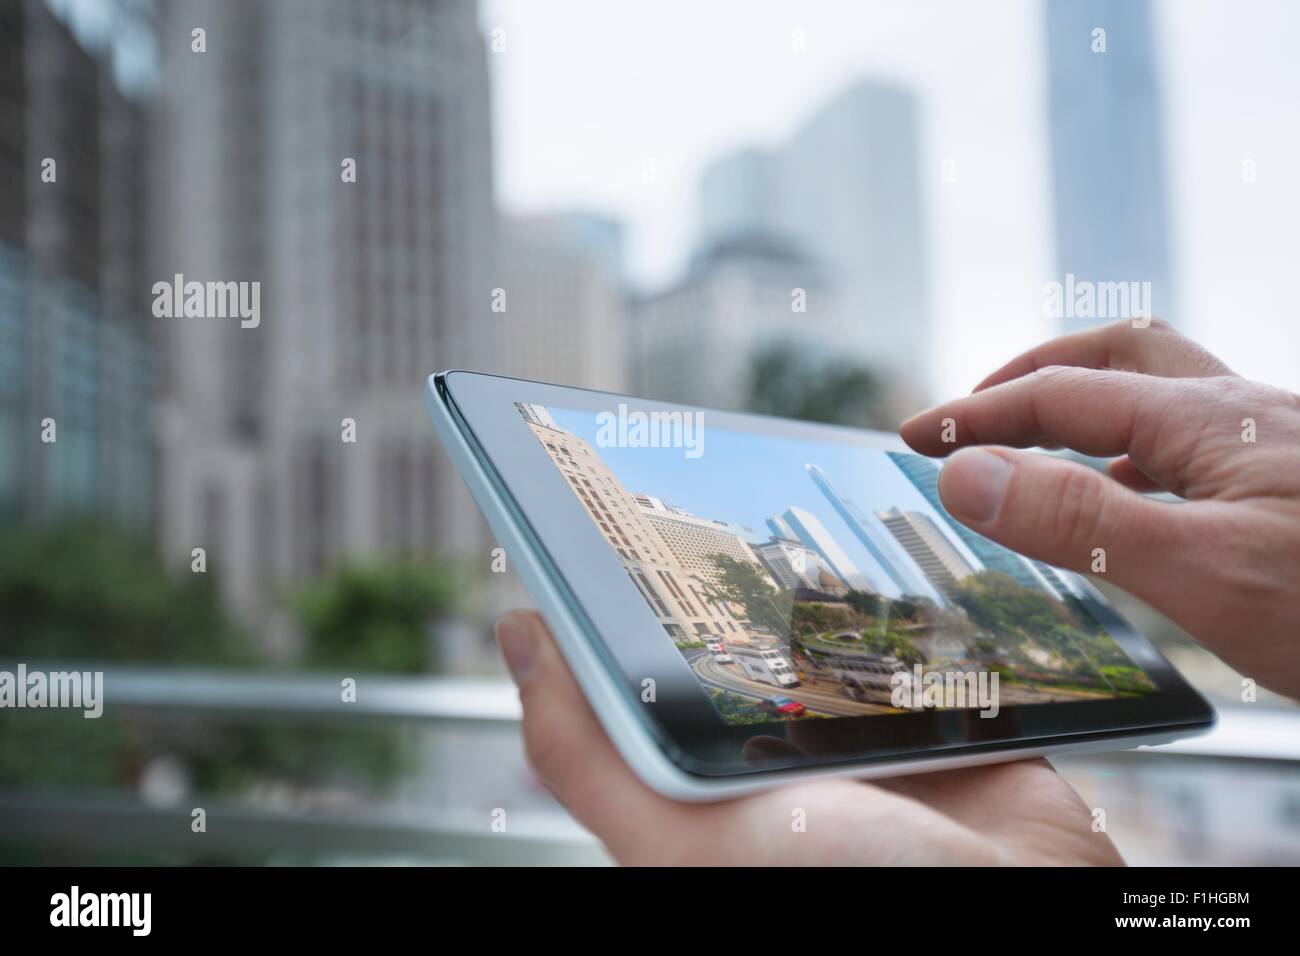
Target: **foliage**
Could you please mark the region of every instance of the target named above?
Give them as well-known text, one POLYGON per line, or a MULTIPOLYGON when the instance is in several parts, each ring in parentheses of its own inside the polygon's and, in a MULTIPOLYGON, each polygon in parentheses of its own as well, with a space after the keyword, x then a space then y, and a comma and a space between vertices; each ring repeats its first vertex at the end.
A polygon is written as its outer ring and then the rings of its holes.
POLYGON ((789 640, 793 598, 792 592, 771 585, 756 565, 726 555, 716 554, 710 557, 719 572, 719 579, 709 590, 708 598, 742 606, 751 624, 766 628, 783 640, 789 640))
POLYGON ((1042 592, 1023 587, 1007 575, 996 572, 984 572, 959 581, 952 600, 967 612, 973 622, 983 630, 997 634, 1012 634, 1017 632, 1035 636, 1069 622, 1068 612, 1042 592))
POLYGON ((6 528, 0 535, 0 656, 10 659, 68 659, 160 663, 247 664, 254 657, 246 634, 226 618, 211 574, 169 573, 147 539, 94 522, 76 520, 39 528, 20 526, 6 528))
POLYGON ((877 619, 889 616, 890 604, 888 599, 880 595, 858 590, 850 590, 846 596, 846 601, 849 607, 858 614, 866 618, 877 619))
POLYGON ((713 703, 726 723, 739 724, 771 721, 773 717, 758 706, 756 702, 742 696, 709 687, 708 691, 713 703))
POLYGON ((305 637, 304 664, 317 668, 351 668, 356 670, 415 673, 436 669, 429 629, 434 619, 452 608, 461 583, 457 574, 442 565, 411 563, 342 566, 297 595, 293 602, 305 637))
POLYGON ((909 637, 896 632, 887 631, 883 633, 864 632, 862 636, 863 642, 870 650, 883 656, 892 655, 909 666, 918 663, 926 663, 927 657, 909 637))
MULTIPOLYGON (((99 522, 76 519, 45 526, 10 526, 0 530, 0 659, 254 668, 265 665, 248 635, 222 609, 214 573, 169 572, 147 539, 99 522)), ((168 754, 181 761, 197 793, 231 795, 264 785, 307 791, 318 785, 386 789, 410 766, 417 751, 408 728, 347 723, 288 725, 111 709, 89 722, 78 711, 24 710, 22 718, 0 719, 0 784, 12 787, 87 791, 138 788, 142 770, 155 755, 168 754)), ((429 622, 450 608, 461 584, 459 577, 440 567, 405 563, 341 569, 295 598, 307 640, 301 665, 320 668, 410 672, 430 669, 429 622)))
POLYGON ((1117 692, 1150 690, 1150 682, 1115 642, 1084 614, 1078 602, 1056 602, 1040 591, 1022 586, 1006 575, 994 572, 984 572, 959 582, 953 599, 985 634, 974 643, 978 652, 1004 660, 1013 653, 1023 657, 1023 646, 1036 645, 1065 662, 1066 670, 1080 686, 1101 686, 1117 692))
POLYGON ((756 351, 751 360, 745 408, 758 413, 818 422, 892 429, 897 425, 885 405, 883 383, 878 373, 862 365, 843 359, 817 360, 794 343, 780 343, 756 351))
POLYGON ((810 635, 854 628, 862 626, 862 617, 849 608, 810 602, 798 602, 793 605, 791 623, 793 633, 800 635, 810 635))

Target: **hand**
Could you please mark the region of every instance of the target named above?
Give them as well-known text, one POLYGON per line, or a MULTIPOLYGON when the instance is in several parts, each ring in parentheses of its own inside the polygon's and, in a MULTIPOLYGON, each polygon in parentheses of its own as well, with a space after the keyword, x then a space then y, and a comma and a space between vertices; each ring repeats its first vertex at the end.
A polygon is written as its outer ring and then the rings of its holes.
POLYGON ((1037 760, 921 775, 873 783, 839 779, 814 781, 715 804, 685 804, 660 796, 641 783, 618 754, 587 703, 538 614, 516 610, 497 622, 498 641, 521 694, 526 750, 534 771, 579 822, 598 835, 617 862, 635 865, 969 865, 1020 864, 1114 865, 1123 863, 1106 834, 1092 832, 1090 812, 1074 791, 1045 761, 1037 760), (794 832, 792 810, 805 812, 806 831, 794 832))
POLYGON ((984 536, 1039 560, 1084 573, 1091 571, 1096 549, 1104 549, 1106 578, 1160 610, 1248 678, 1294 698, 1300 691, 1300 396, 1240 378, 1214 357, 1159 321, 1144 329, 1124 322, 1053 340, 1017 358, 984 380, 972 394, 922 413, 902 424, 901 435, 919 453, 940 457, 960 449, 942 471, 939 494, 951 514, 984 536), (1005 449, 967 448, 988 445, 1067 447, 1091 456, 1116 456, 1108 477, 1077 463, 1005 449), (1137 493, 1163 489, 1188 501, 1160 502, 1137 493), (956 441, 944 441, 945 423, 956 441))

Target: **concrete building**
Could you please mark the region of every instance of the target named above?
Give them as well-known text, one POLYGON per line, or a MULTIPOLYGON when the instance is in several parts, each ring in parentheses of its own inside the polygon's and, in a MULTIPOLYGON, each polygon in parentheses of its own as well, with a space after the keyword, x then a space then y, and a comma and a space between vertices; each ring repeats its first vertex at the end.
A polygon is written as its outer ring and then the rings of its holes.
POLYGON ((698 571, 705 566, 696 550, 698 528, 674 534, 672 544, 665 540, 647 512, 587 441, 558 426, 544 406, 519 404, 520 413, 611 548, 665 631, 677 644, 697 643, 706 635, 719 635, 725 640, 750 640, 742 622, 725 603, 709 599, 707 581, 698 571), (679 552, 691 562, 691 569, 682 563, 679 552))
POLYGON ((278 595, 345 559, 486 553, 488 536, 450 462, 432 438, 419 394, 432 370, 456 366, 490 368, 499 355, 500 331, 493 322, 490 271, 494 236, 486 49, 472 0, 441 2, 297 0, 265 4, 180 0, 160 6, 162 158, 159 179, 157 277, 261 282, 261 323, 248 329, 233 321, 165 319, 168 338, 163 408, 162 547, 172 561, 203 545, 228 597, 260 623, 274 615, 278 595), (191 29, 205 28, 207 52, 192 52, 191 29), (355 442, 343 442, 345 418, 355 423, 355 442))
POLYGON ((814 549, 796 540, 783 537, 773 537, 769 541, 752 546, 756 554, 779 585, 789 590, 802 589, 820 591, 833 594, 847 592, 848 586, 824 561, 814 549))
POLYGON ((653 527, 657 530, 678 564, 692 574, 711 584, 716 583, 720 576, 713 558, 720 555, 754 567, 769 584, 775 585, 765 567, 759 562, 748 544, 724 523, 702 518, 666 504, 659 498, 634 492, 633 499, 653 527))
POLYGON ((542 216, 508 218, 503 221, 498 262, 503 311, 494 313, 491 320, 498 325, 504 349, 487 370, 529 380, 622 392, 627 391, 627 355, 621 271, 621 230, 613 220, 570 213, 542 216))
POLYGON ((149 316, 145 262, 146 104, 118 88, 108 61, 80 44, 73 31, 40 0, 10 0, 0 7, 0 178, 7 186, 0 208, 0 515, 36 520, 84 510, 138 529, 150 525, 154 516, 154 435, 150 403, 156 375, 155 330, 149 316), (42 441, 46 421, 52 422, 54 442, 42 441))
POLYGON ((768 519, 769 528, 779 537, 798 540, 816 553, 833 573, 850 588, 874 593, 879 590, 875 583, 859 569, 816 515, 802 508, 792 507, 781 516, 768 519))
POLYGON ((898 390, 914 384, 918 357, 929 354, 931 325, 929 275, 921 185, 922 153, 919 104, 912 90, 882 79, 862 79, 831 99, 771 152, 748 148, 720 158, 702 176, 699 199, 700 219, 699 249, 706 250, 744 236, 772 236, 792 242, 796 251, 821 269, 837 293, 848 327, 839 344, 841 352, 890 373, 898 390))
POLYGON ((938 490, 940 467, 931 459, 911 453, 885 452, 889 458, 942 518, 985 570, 1006 574, 1022 586, 1044 591, 1054 598, 1061 597, 1060 589, 1065 586, 1062 579, 1053 574, 1050 578, 1042 569, 1048 566, 1027 560, 1004 547, 979 535, 951 516, 943 506, 938 490))
POLYGON ((975 574, 975 568, 961 556, 934 522, 925 514, 912 511, 904 512, 895 507, 886 511, 877 512, 876 516, 925 575, 932 587, 946 598, 953 596, 957 582, 975 574))
POLYGON ((768 348, 793 348, 828 357, 843 349, 845 336, 852 333, 833 287, 825 280, 823 272, 786 243, 761 236, 747 236, 716 245, 694 262, 688 275, 675 286, 635 303, 629 327, 634 389, 639 394, 666 401, 733 409, 744 408, 751 384, 751 366, 755 355, 768 348))

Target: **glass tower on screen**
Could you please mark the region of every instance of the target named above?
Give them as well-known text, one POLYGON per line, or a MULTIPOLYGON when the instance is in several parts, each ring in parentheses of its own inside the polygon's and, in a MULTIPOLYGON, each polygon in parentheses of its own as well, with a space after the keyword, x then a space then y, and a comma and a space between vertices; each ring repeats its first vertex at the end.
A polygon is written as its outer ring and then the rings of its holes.
POLYGON ((888 576, 901 595, 928 597, 941 605, 947 605, 947 599, 931 585, 910 557, 901 551, 881 524, 862 512, 855 503, 840 492, 821 468, 809 462, 805 467, 813 481, 852 532, 888 576))
POLYGON ((1027 560, 1014 552, 977 534, 951 517, 943 506, 938 491, 940 468, 931 460, 918 455, 895 452, 885 452, 917 490, 945 520, 950 527, 987 570, 1003 573, 1025 587, 1044 590, 1054 598, 1067 597, 1068 591, 1061 579, 1054 574, 1050 580, 1027 560))

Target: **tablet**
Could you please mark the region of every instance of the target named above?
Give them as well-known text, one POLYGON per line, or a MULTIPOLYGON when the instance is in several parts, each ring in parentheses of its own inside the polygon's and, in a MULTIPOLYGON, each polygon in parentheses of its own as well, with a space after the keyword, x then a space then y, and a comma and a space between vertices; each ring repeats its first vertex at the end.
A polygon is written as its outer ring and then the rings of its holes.
POLYGON ((621 754, 650 787, 679 799, 716 799, 813 775, 886 776, 1073 751, 1115 749, 1165 742, 1210 728, 1214 711, 1084 577, 1023 557, 972 532, 945 512, 936 490, 942 462, 915 455, 893 434, 683 406, 470 372, 452 371, 430 376, 425 398, 436 428, 508 558, 544 615, 585 694, 621 754))

